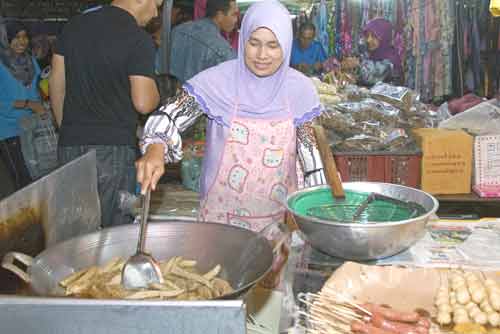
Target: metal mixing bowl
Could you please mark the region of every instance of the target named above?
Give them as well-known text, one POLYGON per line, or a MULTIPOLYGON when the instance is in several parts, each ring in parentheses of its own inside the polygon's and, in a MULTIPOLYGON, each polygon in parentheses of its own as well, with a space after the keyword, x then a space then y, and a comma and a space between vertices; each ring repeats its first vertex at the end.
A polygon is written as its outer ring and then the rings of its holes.
POLYGON ((425 214, 411 219, 394 222, 358 223, 343 223, 320 219, 315 217, 300 215, 292 209, 296 200, 306 194, 329 186, 322 186, 307 188, 290 194, 287 198, 287 208, 293 215, 300 229, 307 237, 313 247, 332 256, 353 260, 367 260, 378 259, 394 255, 408 248, 425 235, 425 227, 429 219, 437 210, 439 205, 437 200, 428 193, 416 189, 394 184, 370 182, 353 182, 351 183, 343 183, 344 189, 366 193, 375 192, 405 201, 417 203, 425 209, 425 214))

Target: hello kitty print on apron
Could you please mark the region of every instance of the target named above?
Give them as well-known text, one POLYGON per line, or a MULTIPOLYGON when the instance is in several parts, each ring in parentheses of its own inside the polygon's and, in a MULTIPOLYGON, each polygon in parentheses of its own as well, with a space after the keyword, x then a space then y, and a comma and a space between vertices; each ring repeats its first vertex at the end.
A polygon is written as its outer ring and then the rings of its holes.
POLYGON ((295 164, 296 146, 295 129, 292 116, 288 110, 289 118, 279 121, 261 120, 238 117, 236 113, 231 124, 230 133, 226 141, 218 173, 214 182, 201 202, 200 209, 200 220, 210 222, 226 223, 249 229, 258 232, 271 223, 284 220, 285 209, 283 204, 289 191, 295 191, 297 185, 295 164))

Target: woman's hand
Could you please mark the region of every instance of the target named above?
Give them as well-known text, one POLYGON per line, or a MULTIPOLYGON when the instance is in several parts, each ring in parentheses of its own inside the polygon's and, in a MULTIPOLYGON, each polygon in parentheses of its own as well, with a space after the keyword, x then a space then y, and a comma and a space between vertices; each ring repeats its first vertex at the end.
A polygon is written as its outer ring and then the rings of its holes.
POLYGON ((164 153, 164 145, 160 143, 155 143, 148 146, 145 154, 136 162, 137 174, 137 180, 141 185, 141 193, 145 194, 148 188, 151 187, 151 190, 155 190, 158 182, 160 178, 164 173, 165 169, 164 153))
POLYGON ((19 109, 29 109, 36 113, 44 113, 46 110, 40 102, 28 100, 17 100, 13 102, 13 107, 19 109))
POLYGON ((42 104, 42 103, 35 101, 28 101, 27 108, 32 110, 33 112, 41 114, 41 113, 45 113, 46 111, 45 107, 42 104))
POLYGON ((359 67, 360 63, 358 58, 356 57, 347 57, 342 60, 341 65, 342 69, 347 70, 351 70, 355 68, 359 67))
POLYGON ((17 109, 25 109, 29 107, 27 105, 29 101, 27 100, 15 100, 13 103, 13 107, 17 109))
POLYGON ((310 66, 309 65, 305 63, 302 63, 297 65, 297 69, 302 72, 306 72, 309 71, 310 66))
POLYGON ((323 68, 323 66, 321 62, 318 62, 313 65, 315 71, 317 72, 321 72, 323 68))

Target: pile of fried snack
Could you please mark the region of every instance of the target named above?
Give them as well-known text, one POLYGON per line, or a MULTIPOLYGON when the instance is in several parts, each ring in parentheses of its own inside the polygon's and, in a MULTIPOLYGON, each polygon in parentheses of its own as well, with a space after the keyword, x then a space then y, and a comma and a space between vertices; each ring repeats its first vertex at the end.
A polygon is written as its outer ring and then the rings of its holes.
POLYGON ((101 266, 93 266, 74 273, 60 281, 59 285, 64 288, 66 296, 83 298, 104 299, 149 299, 172 300, 204 300, 217 298, 235 291, 228 282, 218 277, 222 269, 221 265, 216 265, 213 269, 203 274, 199 273, 196 269, 196 261, 184 259, 180 257, 172 257, 167 261, 159 262, 164 281, 160 284, 151 284, 148 289, 134 290, 126 290, 121 283, 121 275, 125 260, 121 258, 116 258, 101 266))
POLYGON ((479 273, 469 272, 462 272, 457 270, 450 273, 449 278, 442 280, 435 298, 435 304, 438 310, 437 317, 437 322, 441 325, 455 325, 454 331, 462 333, 473 332, 481 333, 485 331, 485 327, 492 328, 497 328, 500 324, 500 286, 495 280, 485 277, 479 273))

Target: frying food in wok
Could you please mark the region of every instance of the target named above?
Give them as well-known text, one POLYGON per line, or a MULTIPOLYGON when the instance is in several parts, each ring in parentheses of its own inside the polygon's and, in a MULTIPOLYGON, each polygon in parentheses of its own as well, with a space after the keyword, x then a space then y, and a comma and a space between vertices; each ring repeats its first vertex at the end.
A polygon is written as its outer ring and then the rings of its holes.
POLYGON ((65 289, 66 296, 97 299, 134 299, 138 300, 147 299, 172 300, 202 300, 213 299, 235 291, 226 280, 217 277, 223 268, 219 265, 201 275, 196 269, 196 261, 185 259, 181 257, 173 257, 167 261, 159 262, 164 282, 160 284, 151 284, 148 289, 126 290, 121 284, 121 274, 125 261, 121 258, 116 258, 101 266, 93 266, 82 270, 68 276, 58 283, 65 289))

